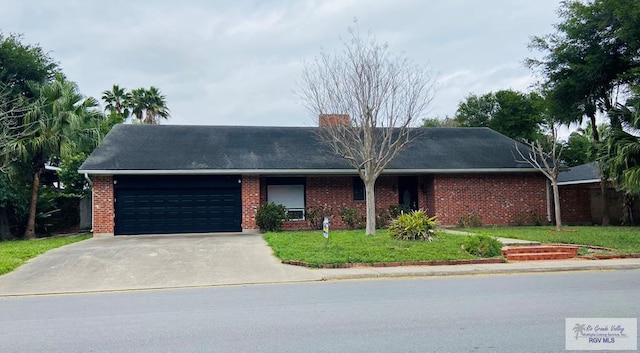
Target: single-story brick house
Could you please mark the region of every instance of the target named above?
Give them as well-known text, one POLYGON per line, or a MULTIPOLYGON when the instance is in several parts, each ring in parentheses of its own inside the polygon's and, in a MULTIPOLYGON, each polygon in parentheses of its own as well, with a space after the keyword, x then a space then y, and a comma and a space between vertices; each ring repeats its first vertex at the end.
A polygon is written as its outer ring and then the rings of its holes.
MULTIPOLYGON (((602 224, 603 210, 603 200, 601 195, 600 174, 600 169, 597 161, 569 168, 559 173, 558 179, 563 223, 577 225, 584 224, 588 225, 595 224, 602 224)), ((609 210, 609 217, 611 225, 618 225, 623 223, 623 193, 615 189, 612 183, 608 182, 607 199, 609 210)), ((640 220, 640 208, 636 207, 633 210, 634 220, 640 220)))
MULTIPOLYGON (((93 230, 96 235, 167 233, 234 232, 256 230, 255 214, 260 205, 269 201, 284 204, 295 220, 288 223, 290 227, 306 228, 305 211, 312 208, 324 207, 333 211, 332 228, 345 227, 337 213, 343 208, 355 208, 364 216, 365 204, 362 182, 347 161, 330 151, 317 137, 318 127, 194 126, 159 125, 116 125, 78 171, 89 176, 93 184, 93 230)), ((506 225, 512 223, 519 213, 530 212, 547 216, 549 207, 547 182, 544 176, 527 164, 517 162, 513 152, 515 141, 488 128, 416 128, 417 138, 391 162, 376 183, 376 207, 381 210, 389 210, 390 206, 401 204, 424 209, 445 225, 454 225, 461 216, 476 213, 484 224, 506 225)))

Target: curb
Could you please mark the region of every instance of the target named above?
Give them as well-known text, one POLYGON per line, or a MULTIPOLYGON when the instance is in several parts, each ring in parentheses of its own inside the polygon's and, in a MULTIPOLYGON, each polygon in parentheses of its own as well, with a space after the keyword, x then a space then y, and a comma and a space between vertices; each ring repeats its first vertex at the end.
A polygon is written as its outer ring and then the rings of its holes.
POLYGON ((387 278, 449 277, 462 276, 493 275, 539 274, 557 272, 576 272, 599 271, 628 270, 635 270, 640 269, 640 263, 635 264, 614 264, 589 266, 573 265, 569 265, 558 267, 539 267, 517 268, 487 268, 477 267, 469 269, 463 269, 459 270, 451 268, 425 267, 406 271, 382 272, 384 269, 367 268, 360 272, 332 272, 331 270, 323 272, 323 280, 327 281, 336 280, 380 279, 387 278))
MULTIPOLYGON (((296 260, 281 260, 282 264, 318 269, 334 269, 357 268, 374 268, 393 267, 416 266, 438 266, 461 265, 471 265, 511 263, 504 258, 484 258, 480 259, 454 260, 413 261, 399 262, 354 263, 315 264, 296 260)), ((632 253, 630 254, 622 254, 602 255, 598 254, 579 256, 572 258, 579 260, 599 260, 622 259, 640 258, 640 253, 632 253)), ((533 260, 529 261, 516 261, 517 263, 530 262, 534 263, 546 260, 533 260)), ((565 244, 551 244, 554 245, 567 245, 565 244)))
POLYGON ((371 268, 390 267, 413 266, 432 266, 455 265, 495 264, 500 263, 506 263, 506 260, 502 258, 488 258, 486 259, 451 260, 418 261, 396 262, 357 263, 317 264, 311 264, 307 262, 294 260, 282 260, 283 264, 312 268, 329 269, 354 268, 371 268))
POLYGON ((618 259, 639 258, 640 258, 640 253, 632 253, 630 254, 612 254, 610 255, 598 254, 579 256, 575 258, 581 259, 590 260, 597 260, 618 259))

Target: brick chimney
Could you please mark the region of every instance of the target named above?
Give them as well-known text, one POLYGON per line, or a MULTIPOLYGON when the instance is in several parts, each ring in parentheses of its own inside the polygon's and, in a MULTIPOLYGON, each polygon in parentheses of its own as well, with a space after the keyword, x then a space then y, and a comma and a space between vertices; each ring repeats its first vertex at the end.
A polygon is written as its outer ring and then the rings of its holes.
POLYGON ((349 114, 319 114, 319 127, 338 126, 351 126, 349 114))

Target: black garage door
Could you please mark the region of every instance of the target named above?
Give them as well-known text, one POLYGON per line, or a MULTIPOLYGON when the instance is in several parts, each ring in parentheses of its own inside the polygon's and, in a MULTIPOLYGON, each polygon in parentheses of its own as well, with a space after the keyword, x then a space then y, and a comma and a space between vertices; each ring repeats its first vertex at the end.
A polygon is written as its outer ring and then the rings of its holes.
POLYGON ((115 235, 185 233, 222 232, 234 232, 241 231, 241 186, 239 176, 120 176, 115 178, 115 235))

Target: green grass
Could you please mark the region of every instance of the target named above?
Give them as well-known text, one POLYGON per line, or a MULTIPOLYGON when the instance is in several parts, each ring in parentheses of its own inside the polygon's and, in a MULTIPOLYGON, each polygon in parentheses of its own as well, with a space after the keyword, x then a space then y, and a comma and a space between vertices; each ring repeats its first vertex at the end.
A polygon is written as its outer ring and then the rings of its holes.
POLYGON ((478 258, 467 253, 460 248, 465 237, 445 234, 437 234, 434 242, 414 241, 397 241, 388 236, 386 231, 380 230, 373 236, 366 236, 363 230, 353 230, 349 231, 332 231, 327 245, 321 231, 271 232, 264 235, 265 239, 274 251, 275 255, 284 261, 304 261, 315 267, 324 264, 392 262, 425 261, 468 259, 478 258))
POLYGON ((605 247, 615 249, 620 253, 640 253, 640 227, 601 227, 597 226, 565 227, 563 232, 555 232, 555 228, 546 226, 540 226, 536 227, 512 227, 474 228, 458 229, 463 231, 494 236, 528 240, 544 243, 559 243, 588 245, 605 247))
POLYGON ((13 271, 30 259, 33 258, 50 250, 56 248, 90 238, 92 234, 81 235, 83 236, 71 237, 45 238, 27 241, 23 240, 15 241, 0 242, 0 275, 13 271))

